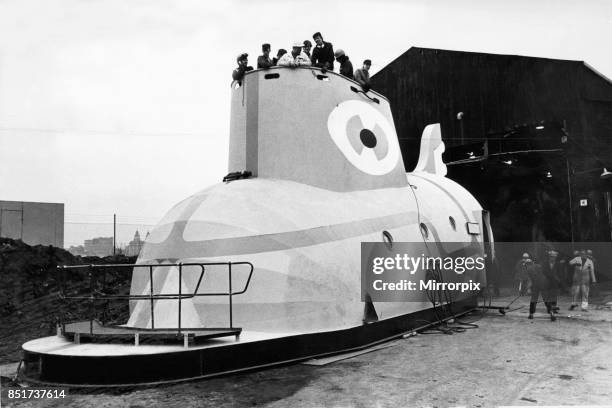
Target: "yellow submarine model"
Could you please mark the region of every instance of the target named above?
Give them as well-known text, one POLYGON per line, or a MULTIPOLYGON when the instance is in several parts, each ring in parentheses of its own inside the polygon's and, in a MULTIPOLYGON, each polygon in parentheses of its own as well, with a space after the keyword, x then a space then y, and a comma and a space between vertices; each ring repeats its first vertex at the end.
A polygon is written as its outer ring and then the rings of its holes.
MULTIPOLYGON (((406 173, 388 100, 373 90, 364 92, 355 81, 314 67, 276 68, 248 72, 241 82, 232 85, 229 161, 229 173, 224 182, 205 189, 176 204, 151 231, 133 269, 130 296, 130 318, 124 325, 107 327, 96 321, 66 323, 58 331, 58 335, 25 342, 22 378, 43 383, 89 385, 147 384, 207 377, 358 350, 401 336, 423 326, 422 322, 439 320, 437 305, 425 296, 415 301, 380 302, 362 297, 361 248, 363 242, 416 243, 446 254, 460 252, 457 242, 476 248, 475 254, 484 256, 486 243, 493 237, 479 202, 466 190, 448 178, 442 156, 444 149, 439 125, 428 125, 423 132, 419 161, 413 173, 406 173)), ((474 294, 452 298, 454 314, 466 313, 478 306, 474 294)), ((485 286, 484 273, 464 276, 485 286)), ((104 300, 104 293, 91 296, 104 300)))

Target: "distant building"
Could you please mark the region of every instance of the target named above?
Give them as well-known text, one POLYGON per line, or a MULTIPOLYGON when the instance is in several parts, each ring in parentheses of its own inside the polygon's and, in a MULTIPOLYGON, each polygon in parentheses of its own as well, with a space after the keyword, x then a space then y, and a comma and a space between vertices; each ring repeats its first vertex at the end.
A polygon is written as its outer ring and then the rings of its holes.
POLYGON ((90 240, 85 240, 83 245, 84 251, 84 255, 89 256, 95 256, 102 257, 114 254, 113 253, 113 237, 98 237, 90 240))
POLYGON ((70 246, 68 249, 68 253, 69 251, 72 255, 79 256, 85 256, 85 250, 83 245, 80 245, 76 246, 70 246))
POLYGON ((14 201, 0 201, 0 237, 15 239, 21 240, 29 245, 51 245, 57 247, 63 248, 64 242, 64 203, 58 203, 22 202, 14 201))
POLYGON ((126 246, 124 250, 124 254, 127 256, 138 256, 144 244, 144 241, 140 239, 140 235, 138 229, 135 233, 133 240, 126 246))

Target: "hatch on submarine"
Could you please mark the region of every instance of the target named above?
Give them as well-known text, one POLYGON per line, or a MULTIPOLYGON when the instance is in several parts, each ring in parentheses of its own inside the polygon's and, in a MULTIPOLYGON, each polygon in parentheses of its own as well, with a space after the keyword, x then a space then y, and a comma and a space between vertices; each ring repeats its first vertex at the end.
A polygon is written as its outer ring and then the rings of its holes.
MULTIPOLYGON (((439 125, 428 125, 423 132, 419 162, 414 172, 406 173, 388 99, 374 91, 364 92, 358 83, 335 73, 313 67, 277 67, 247 72, 241 84, 232 85, 228 171, 251 176, 213 185, 177 203, 158 223, 147 238, 132 273, 129 320, 122 325, 106 327, 94 321, 64 323, 58 335, 29 341, 23 345, 24 361, 21 377, 40 383, 104 386, 166 382, 213 376, 361 349, 404 335, 421 327, 423 322, 466 313, 478 306, 476 296, 454 297, 452 313, 441 311, 425 295, 419 301, 395 302, 363 301, 361 294, 361 243, 366 242, 400 242, 425 244, 447 253, 458 249, 444 246, 463 242, 468 243, 484 256, 486 242, 492 239, 490 227, 483 219, 483 208, 467 190, 446 177, 446 167, 441 159, 444 148, 439 125), (164 341, 141 344, 138 339, 157 337, 164 341), (105 341, 111 337, 125 341, 105 341)), ((485 286, 484 273, 469 277, 485 286)))

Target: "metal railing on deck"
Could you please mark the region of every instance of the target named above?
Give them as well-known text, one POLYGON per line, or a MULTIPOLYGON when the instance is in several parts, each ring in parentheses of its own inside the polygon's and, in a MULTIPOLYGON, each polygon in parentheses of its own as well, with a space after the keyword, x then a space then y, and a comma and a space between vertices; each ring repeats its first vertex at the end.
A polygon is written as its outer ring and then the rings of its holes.
POLYGON ((90 309, 90 331, 93 335, 93 322, 95 318, 95 302, 101 300, 138 300, 150 300, 151 328, 145 330, 174 330, 174 328, 155 328, 155 300, 178 300, 178 322, 177 329, 179 334, 182 330, 206 330, 202 328, 182 328, 182 300, 196 297, 217 296, 228 296, 229 310, 229 328, 233 330, 233 296, 245 293, 250 283, 254 268, 250 262, 214 262, 212 263, 174 263, 152 264, 127 264, 85 265, 57 266, 60 273, 59 286, 60 298, 67 300, 89 301, 90 309), (109 294, 96 288, 97 281, 96 271, 102 271, 104 282, 106 278, 106 272, 110 269, 132 269, 135 273, 137 268, 147 268, 149 272, 150 293, 138 295, 121 295, 109 294), (208 266, 227 266, 228 276, 228 292, 222 292, 198 293, 208 266), (66 296, 66 273, 71 270, 87 270, 89 281, 89 296, 66 296), (178 272, 178 293, 154 293, 154 283, 153 276, 154 268, 169 267, 167 273, 178 272), (183 287, 182 280, 184 267, 194 267, 200 267, 200 273, 194 290, 190 293, 183 293, 183 287), (232 286, 232 267, 238 265, 249 265, 248 277, 242 290, 234 292, 232 286))

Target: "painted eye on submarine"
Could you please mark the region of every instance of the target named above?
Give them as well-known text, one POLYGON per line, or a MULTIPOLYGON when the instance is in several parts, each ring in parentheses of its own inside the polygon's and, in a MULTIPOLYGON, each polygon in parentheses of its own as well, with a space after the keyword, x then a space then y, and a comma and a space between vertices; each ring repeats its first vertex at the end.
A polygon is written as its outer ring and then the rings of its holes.
POLYGON ((385 175, 395 168, 400 157, 399 148, 396 138, 395 131, 393 127, 381 112, 364 102, 356 100, 350 100, 341 103, 330 113, 327 124, 331 138, 349 162, 362 171, 372 175, 385 175))

